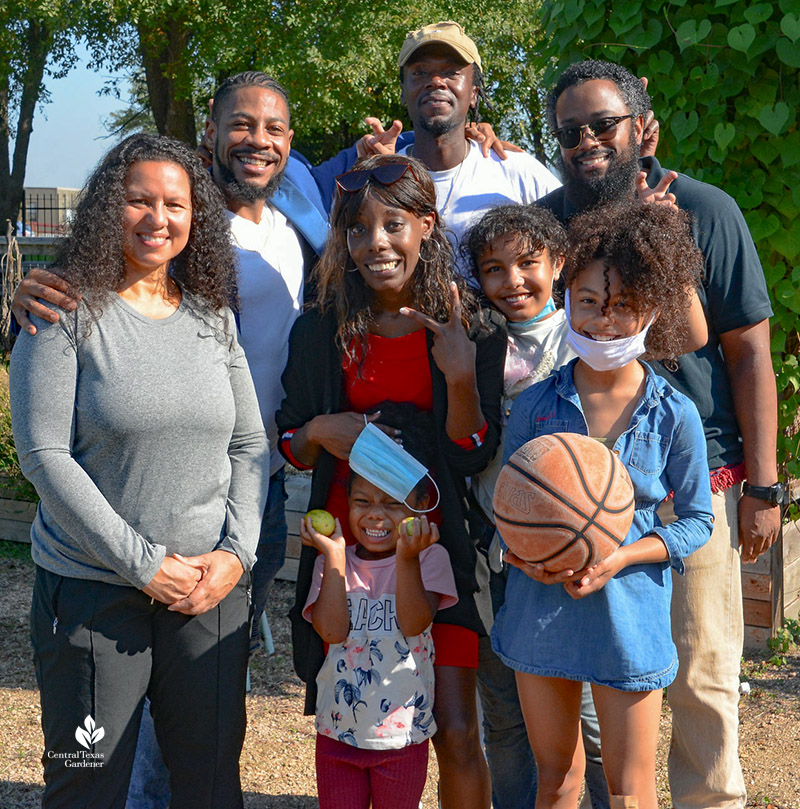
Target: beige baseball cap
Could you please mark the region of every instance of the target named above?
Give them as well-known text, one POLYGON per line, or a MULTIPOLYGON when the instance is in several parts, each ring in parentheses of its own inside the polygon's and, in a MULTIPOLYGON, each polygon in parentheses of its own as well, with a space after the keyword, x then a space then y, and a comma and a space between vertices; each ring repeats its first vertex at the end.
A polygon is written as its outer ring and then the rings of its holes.
POLYGON ((467 63, 477 64, 478 68, 482 69, 480 56, 473 40, 466 35, 463 28, 459 23, 452 21, 443 21, 425 26, 408 34, 402 46, 398 59, 398 66, 402 68, 409 60, 415 51, 425 45, 433 43, 440 43, 448 46, 458 53, 467 63))

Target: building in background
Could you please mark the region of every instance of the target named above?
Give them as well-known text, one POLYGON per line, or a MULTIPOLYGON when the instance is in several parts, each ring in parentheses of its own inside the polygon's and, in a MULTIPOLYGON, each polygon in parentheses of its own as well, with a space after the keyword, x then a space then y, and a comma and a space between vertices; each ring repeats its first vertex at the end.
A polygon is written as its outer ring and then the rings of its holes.
POLYGON ((79 189, 60 187, 25 187, 24 202, 17 225, 17 235, 42 237, 63 235, 69 226, 79 189))

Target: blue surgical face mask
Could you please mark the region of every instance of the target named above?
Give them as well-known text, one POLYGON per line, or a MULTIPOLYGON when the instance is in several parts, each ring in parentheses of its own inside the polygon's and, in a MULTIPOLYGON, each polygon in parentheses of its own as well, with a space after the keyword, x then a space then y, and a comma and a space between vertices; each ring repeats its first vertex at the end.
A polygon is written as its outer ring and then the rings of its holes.
POLYGON ((646 352, 645 341, 648 331, 656 316, 651 317, 649 321, 638 334, 609 341, 596 341, 581 335, 572 328, 571 319, 570 294, 568 289, 565 296, 565 306, 568 329, 566 341, 576 354, 593 369, 597 371, 607 371, 622 368, 646 352))
POLYGON ((549 315, 556 311, 556 306, 552 296, 551 296, 540 313, 533 317, 525 321, 508 321, 509 330, 523 330, 542 320, 549 315))
POLYGON ((372 423, 367 423, 352 447, 349 459, 349 465, 353 471, 416 513, 426 513, 436 509, 440 498, 438 488, 426 468, 385 433, 372 423), (425 475, 430 478, 437 492, 437 502, 431 508, 420 510, 408 505, 407 498, 419 482, 425 475))

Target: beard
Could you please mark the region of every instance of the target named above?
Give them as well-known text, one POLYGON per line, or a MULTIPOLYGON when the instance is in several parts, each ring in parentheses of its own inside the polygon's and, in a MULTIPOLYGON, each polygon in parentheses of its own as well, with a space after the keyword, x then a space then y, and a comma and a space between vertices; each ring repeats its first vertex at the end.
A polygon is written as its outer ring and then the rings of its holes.
POLYGON ((581 157, 609 155, 609 162, 604 175, 596 177, 586 177, 564 161, 563 156, 559 153, 558 168, 564 184, 565 193, 572 204, 581 210, 588 209, 632 195, 634 191, 636 178, 640 169, 638 154, 638 145, 632 132, 628 147, 624 152, 615 152, 599 147, 581 157))
POLYGON ((428 133, 434 138, 438 138, 458 127, 460 125, 451 118, 440 117, 433 119, 429 119, 421 117, 418 122, 420 128, 428 133))
POLYGON ((272 175, 266 184, 262 185, 257 183, 238 179, 233 172, 223 161, 219 151, 215 151, 213 165, 213 174, 218 186, 226 198, 247 203, 253 203, 259 201, 265 201, 271 198, 277 190, 283 178, 285 170, 285 165, 272 175))

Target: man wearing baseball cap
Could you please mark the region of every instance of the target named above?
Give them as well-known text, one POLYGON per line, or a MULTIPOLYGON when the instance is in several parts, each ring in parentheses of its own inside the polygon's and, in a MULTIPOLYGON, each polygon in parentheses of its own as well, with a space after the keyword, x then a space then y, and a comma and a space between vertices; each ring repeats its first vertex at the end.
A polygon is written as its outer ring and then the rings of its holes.
MULTIPOLYGON (((441 21, 408 33, 398 58, 403 100, 414 128, 414 143, 400 151, 421 160, 430 171, 436 188, 438 209, 454 247, 457 269, 473 284, 473 277, 459 250, 462 235, 490 208, 507 203, 532 203, 561 185, 558 179, 534 157, 524 152, 509 152, 504 160, 493 152, 484 159, 479 146, 464 137, 466 121, 480 122, 481 104, 491 108, 483 77, 481 59, 476 44, 456 21, 441 21)), ((495 809, 518 809, 534 805, 537 781, 536 768, 516 695, 513 673, 496 657, 486 637, 481 645, 478 678, 484 715, 484 739, 491 775, 492 802, 495 809)), ((606 786, 598 753, 587 757, 587 785, 597 807, 606 806, 606 786)), ((460 750, 461 758, 471 755, 471 733, 464 727, 460 750)), ((441 775, 443 762, 447 767, 448 750, 440 743, 437 747, 441 775)), ((467 771, 481 772, 463 762, 459 766, 461 780, 467 771)), ((598 749, 594 739, 586 739, 587 751, 598 749)), ((479 554, 479 568, 485 559, 479 554)))
POLYGON ((523 152, 509 152, 505 161, 493 152, 485 159, 478 144, 464 137, 467 120, 479 122, 481 104, 490 105, 483 78, 481 58, 475 43, 457 22, 443 21, 422 27, 408 34, 401 48, 398 60, 402 90, 401 95, 414 129, 414 144, 401 151, 422 161, 430 171, 435 183, 439 211, 450 233, 456 253, 457 268, 471 281, 471 273, 460 261, 457 248, 463 233, 483 212, 499 204, 530 203, 560 186, 559 180, 535 158, 523 152))

